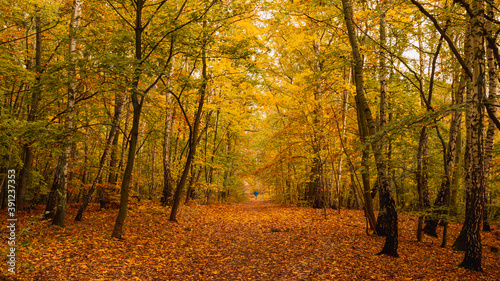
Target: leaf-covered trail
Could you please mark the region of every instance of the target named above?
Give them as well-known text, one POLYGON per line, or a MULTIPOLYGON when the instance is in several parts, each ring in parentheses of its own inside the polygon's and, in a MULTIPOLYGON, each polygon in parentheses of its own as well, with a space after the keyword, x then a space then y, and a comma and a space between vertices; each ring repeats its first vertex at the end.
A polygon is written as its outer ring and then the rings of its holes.
MULTIPOLYGON (((110 235, 117 210, 90 211, 83 222, 68 221, 66 229, 52 226, 47 222, 34 221, 27 233, 19 237, 20 249, 18 280, 355 280, 390 280, 419 279, 468 280, 475 279, 498 280, 500 276, 499 254, 484 248, 483 273, 475 273, 456 267, 464 254, 439 247, 441 241, 426 237, 423 243, 414 242, 414 231, 416 220, 407 216, 400 215, 400 259, 374 255, 383 246, 383 238, 366 235, 364 218, 361 211, 342 210, 340 215, 332 210, 328 210, 328 220, 324 219, 323 210, 279 206, 263 200, 252 200, 239 204, 205 206, 201 205, 184 206, 181 210, 180 223, 168 222, 169 210, 146 201, 129 209, 125 240, 111 239, 110 235)), ((500 247, 497 229, 494 233, 483 233, 483 240, 486 245, 500 247)), ((460 225, 452 224, 450 242, 458 235, 460 225)), ((20 220, 24 228, 27 224, 28 214, 20 220)), ((6 276, 6 267, 2 266, 1 274, 6 276)), ((77 209, 70 209, 70 215, 74 215, 77 209)))

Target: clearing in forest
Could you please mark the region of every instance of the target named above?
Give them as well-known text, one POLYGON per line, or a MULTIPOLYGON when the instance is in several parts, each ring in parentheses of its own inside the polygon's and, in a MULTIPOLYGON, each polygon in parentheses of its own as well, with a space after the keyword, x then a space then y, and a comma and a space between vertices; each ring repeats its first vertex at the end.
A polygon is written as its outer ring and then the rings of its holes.
MULTIPOLYGON (((37 219, 31 214, 20 214, 21 229, 18 239, 17 275, 8 275, 6 265, 2 266, 1 275, 9 280, 409 280, 413 279, 468 280, 498 280, 500 276, 500 254, 491 251, 491 247, 500 248, 499 230, 483 234, 483 274, 457 267, 464 255, 448 248, 441 248, 439 239, 426 237, 423 243, 415 242, 416 217, 400 215, 399 226, 400 243, 399 258, 375 255, 382 247, 384 238, 366 235, 363 211, 351 210, 342 210, 340 214, 330 209, 325 221, 323 210, 282 206, 263 200, 251 200, 244 203, 220 205, 191 205, 182 207, 178 223, 168 222, 169 210, 149 201, 130 206, 124 241, 110 237, 117 210, 97 210, 97 206, 92 206, 81 223, 68 220, 66 228, 51 226, 49 222, 37 219)), ((460 229, 460 224, 450 224, 450 243, 456 238, 460 229)), ((69 215, 74 216, 77 208, 69 208, 69 215)), ((0 219, 6 220, 4 212, 0 219)))

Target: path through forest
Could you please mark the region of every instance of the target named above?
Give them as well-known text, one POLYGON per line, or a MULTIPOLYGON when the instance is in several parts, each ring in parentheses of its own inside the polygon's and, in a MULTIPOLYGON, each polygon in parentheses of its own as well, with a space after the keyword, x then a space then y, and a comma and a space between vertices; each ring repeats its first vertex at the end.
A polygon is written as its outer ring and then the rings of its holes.
MULTIPOLYGON (((117 210, 99 210, 94 205, 81 223, 70 221, 65 229, 52 226, 26 214, 20 220, 25 233, 19 236, 19 264, 17 280, 371 280, 437 279, 462 280, 482 279, 495 280, 500 277, 499 255, 485 246, 483 265, 486 273, 476 273, 456 267, 464 255, 439 246, 440 240, 428 238, 422 243, 415 242, 414 232, 416 221, 413 217, 400 215, 400 258, 374 255, 382 248, 383 238, 366 235, 364 218, 361 211, 342 210, 340 215, 332 210, 328 210, 328 220, 324 219, 323 210, 279 206, 268 201, 252 199, 244 203, 206 206, 193 204, 181 207, 180 223, 168 222, 169 210, 147 201, 131 205, 124 241, 109 237, 117 210)), ((485 245, 500 247, 498 231, 483 235, 485 245)), ((451 224, 451 239, 455 238, 459 230, 459 225, 451 224)), ((76 211, 75 206, 69 210, 72 217, 76 211)), ((2 266, 2 275, 6 276, 6 267, 2 266)))

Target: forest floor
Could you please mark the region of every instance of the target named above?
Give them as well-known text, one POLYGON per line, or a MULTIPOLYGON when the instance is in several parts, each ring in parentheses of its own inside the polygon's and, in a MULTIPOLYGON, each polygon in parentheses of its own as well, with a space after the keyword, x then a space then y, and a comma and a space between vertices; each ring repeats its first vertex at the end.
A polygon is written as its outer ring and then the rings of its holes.
MULTIPOLYGON (((491 245, 500 249, 500 233, 497 225, 493 232, 483 233, 483 273, 473 272, 457 267, 463 258, 463 253, 453 251, 450 247, 440 248, 440 239, 426 237, 420 244, 415 241, 416 217, 399 215, 399 258, 375 255, 383 246, 384 238, 366 234, 364 217, 362 211, 342 210, 340 214, 333 210, 329 210, 325 221, 324 210, 281 206, 268 201, 252 199, 244 203, 205 206, 194 204, 180 208, 179 223, 168 222, 169 210, 149 201, 130 205, 124 240, 118 240, 110 237, 118 210, 99 210, 95 205, 86 213, 82 222, 73 222, 77 207, 70 208, 66 228, 54 227, 48 222, 36 218, 43 210, 35 210, 30 213, 20 213, 18 223, 22 231, 17 232, 16 275, 7 272, 6 258, 7 242, 5 238, 1 248, 2 262, 0 273, 0 280, 233 280, 472 280, 500 280, 500 254, 491 251, 491 245)), ((460 230, 460 224, 451 224, 449 240, 451 245, 460 230)), ((7 227, 1 227, 1 237, 7 237, 7 227)), ((0 219, 7 223, 6 212, 2 212, 0 219)))

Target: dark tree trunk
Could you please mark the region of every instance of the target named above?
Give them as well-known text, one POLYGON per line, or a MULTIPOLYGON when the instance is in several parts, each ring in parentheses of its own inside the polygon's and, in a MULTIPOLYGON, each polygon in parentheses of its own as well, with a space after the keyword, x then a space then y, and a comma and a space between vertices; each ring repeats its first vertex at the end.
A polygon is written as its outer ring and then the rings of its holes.
MULTIPOLYGON (((417 189, 419 196, 419 207, 421 212, 425 212, 430 206, 429 196, 428 189, 428 161, 427 157, 428 143, 428 138, 427 127, 425 126, 421 129, 420 135, 419 146, 417 156, 417 169, 416 173, 417 183, 417 189)), ((420 214, 418 219, 417 234, 417 241, 422 242, 422 231, 424 219, 424 215, 420 214)))
MULTIPOLYGON (((171 105, 172 97, 171 90, 172 92, 172 79, 174 72, 174 60, 173 57, 170 63, 169 76, 167 80, 167 90, 166 97, 167 111, 165 120, 164 133, 164 139, 162 155, 163 177, 163 186, 162 197, 160 201, 163 206, 171 206, 173 197, 173 179, 171 173, 171 159, 173 159, 171 153, 172 148, 171 145, 172 130, 173 124, 173 117, 174 109, 171 105)), ((172 36, 171 41, 170 51, 171 57, 173 52, 175 38, 176 37, 172 36)))
MULTIPOLYGON (((30 108, 28 108, 28 114, 27 121, 32 122, 37 119, 38 105, 41 98, 40 79, 42 72, 41 58, 42 52, 42 34, 41 27, 42 29, 41 19, 38 14, 35 18, 36 39, 35 54, 35 63, 36 79, 35 86, 32 93, 30 108)), ((19 175, 19 184, 17 187, 17 198, 16 206, 17 210, 23 210, 25 203, 25 195, 27 188, 33 163, 33 154, 32 143, 30 142, 23 146, 23 166, 19 175)))
POLYGON ((134 75, 132 85, 132 90, 131 97, 133 108, 133 115, 132 126, 130 134, 130 140, 127 161, 121 186, 120 197, 120 206, 119 211, 112 234, 112 237, 122 239, 123 231, 123 227, 126 220, 130 185, 133 171, 139 133, 140 119, 144 98, 144 94, 139 101, 140 94, 138 88, 140 77, 142 73, 142 67, 141 63, 142 59, 142 34, 144 30, 142 20, 142 16, 145 0, 138 0, 134 2, 135 6, 136 15, 135 24, 135 55, 136 61, 134 67, 134 75))
MULTIPOLYGON (((75 218, 76 221, 81 221, 83 216, 84 211, 90 202, 91 197, 96 189, 98 183, 101 182, 103 172, 105 164, 107 160, 109 152, 112 150, 114 140, 118 139, 117 135, 119 120, 121 116, 124 103, 126 99, 126 95, 122 95, 121 99, 116 99, 115 112, 114 117, 112 121, 112 125, 106 144, 105 148, 101 157, 98 170, 95 178, 91 187, 85 196, 84 195, 83 202, 75 218)), ((110 177, 111 179, 111 172, 110 177)))
MULTIPOLYGON (((174 195, 174 199, 170 216, 169 220, 172 221, 177 222, 177 213, 179 206, 181 198, 182 190, 184 189, 192 162, 196 152, 196 148, 198 143, 198 136, 199 126, 201 122, 202 112, 206 94, 208 81, 207 66, 206 49, 207 39, 205 34, 205 38, 204 46, 202 46, 202 84, 199 91, 200 93, 198 106, 194 120, 194 124, 190 128, 190 132, 188 142, 189 146, 189 150, 183 170, 181 177, 177 185, 176 190, 174 195)), ((203 27, 206 28, 206 21, 203 22, 203 27)), ((190 122, 187 119, 186 122, 190 122)))
MULTIPOLYGON (((457 145, 462 145, 456 142, 460 133, 461 117, 461 111, 458 110, 453 113, 452 121, 450 125, 449 141, 446 155, 445 168, 445 175, 441 183, 441 186, 434 204, 434 211, 433 209, 434 216, 429 216, 425 222, 425 226, 423 230, 425 234, 435 237, 438 237, 437 230, 439 219, 436 215, 444 214, 443 206, 444 208, 450 200, 451 192, 451 185, 456 159, 458 158, 457 151, 457 145)), ((463 101, 463 93, 465 90, 465 78, 463 75, 459 82, 459 85, 454 98, 455 104, 461 104, 463 101)))
MULTIPOLYGON (((379 195, 381 198, 381 213, 387 218, 381 222, 386 234, 385 246, 379 254, 384 254, 397 257, 398 241, 398 222, 396 209, 394 200, 390 192, 389 183, 387 177, 387 168, 383 153, 381 144, 377 142, 372 142, 371 144, 376 163, 379 188, 379 195)), ((344 14, 355 65, 356 98, 355 99, 358 112, 362 112, 364 120, 363 124, 366 124, 366 131, 373 137, 376 133, 377 124, 373 118, 366 99, 364 95, 363 76, 363 63, 359 51, 354 24, 352 19, 353 13, 351 5, 348 0, 342 0, 344 14)))
MULTIPOLYGON (((107 183, 114 185, 117 183, 118 177, 118 164, 119 160, 118 155, 118 146, 119 136, 118 132, 115 132, 111 146, 110 153, 109 169, 108 179, 107 183)), ((118 130, 122 113, 126 102, 126 95, 122 95, 116 94, 115 96, 115 100, 113 124, 111 130, 118 130)))
POLYGON ((188 204, 190 199, 192 199, 193 196, 192 195, 194 191, 194 185, 199 179, 201 175, 201 168, 199 168, 196 173, 192 173, 192 175, 188 185, 188 190, 186 196, 186 198, 184 204, 186 205, 188 204))
POLYGON ((44 214, 44 219, 52 219, 54 216, 58 198, 57 193, 57 189, 59 191, 62 180, 62 175, 61 160, 59 160, 58 164, 55 170, 54 177, 54 178, 49 195, 44 214))

